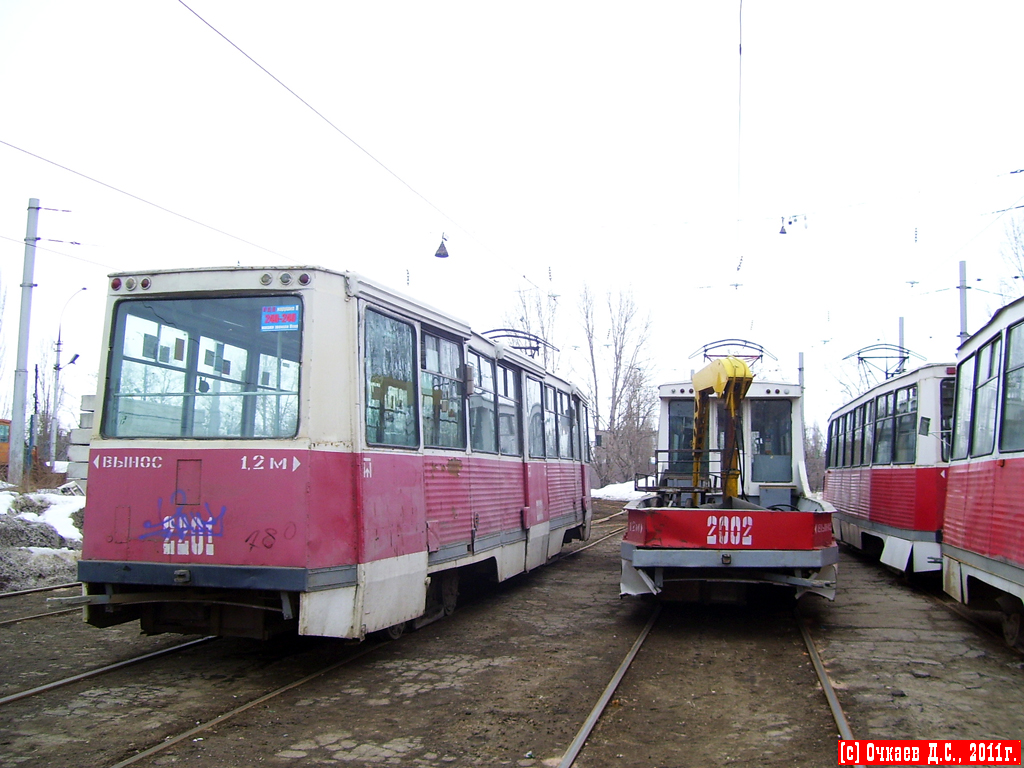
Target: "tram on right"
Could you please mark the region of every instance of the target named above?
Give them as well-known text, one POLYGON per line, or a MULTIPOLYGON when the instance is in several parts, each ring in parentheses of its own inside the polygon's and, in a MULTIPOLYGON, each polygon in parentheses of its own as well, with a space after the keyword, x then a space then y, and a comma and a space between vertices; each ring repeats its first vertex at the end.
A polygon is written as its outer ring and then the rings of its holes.
POLYGON ((1004 638, 1009 645, 1023 645, 1022 616, 1024 609, 1024 297, 1001 307, 985 326, 963 343, 958 352, 954 418, 941 547, 943 586, 947 593, 970 608, 1001 611, 1004 638))
POLYGON ((951 363, 925 365, 886 379, 833 412, 829 420, 823 497, 836 508, 833 518, 835 540, 878 559, 890 568, 905 573, 938 572, 941 568, 941 542, 955 387, 955 366, 951 363))

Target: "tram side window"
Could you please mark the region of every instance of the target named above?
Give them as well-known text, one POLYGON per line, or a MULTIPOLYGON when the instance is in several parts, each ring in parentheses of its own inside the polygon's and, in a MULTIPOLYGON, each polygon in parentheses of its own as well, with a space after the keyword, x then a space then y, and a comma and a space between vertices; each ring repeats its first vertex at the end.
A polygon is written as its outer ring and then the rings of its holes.
POLYGON ((870 465, 872 460, 873 452, 874 400, 863 404, 860 408, 862 412, 861 423, 863 438, 863 451, 861 460, 861 464, 866 465, 870 465))
POLYGON ((876 418, 874 426, 874 464, 888 464, 892 463, 894 437, 893 432, 894 427, 893 420, 895 393, 887 393, 876 398, 876 418))
POLYGON ((576 434, 578 446, 576 456, 585 462, 591 462, 590 448, 589 413, 587 406, 577 398, 574 398, 576 409, 577 419, 576 434))
POLYGON ((849 466, 853 464, 852 457, 852 430, 851 426, 852 422, 852 413, 847 413, 841 418, 842 440, 842 466, 849 466))
POLYGON ((1000 450, 1005 451, 1024 451, 1024 323, 1019 323, 1008 330, 1007 339, 1006 370, 1003 398, 1003 415, 1000 434, 1000 450))
POLYGON ((752 482, 792 482, 792 403, 788 400, 753 400, 750 405, 751 435, 753 449, 752 482))
POLYGON ((465 447, 464 424, 464 385, 460 375, 463 369, 461 346, 450 340, 424 331, 422 335, 421 358, 421 390, 423 437, 425 446, 460 449, 465 447))
POLYGON ((851 438, 852 450, 850 465, 855 466, 859 465, 863 463, 862 444, 863 422, 862 424, 863 410, 859 407, 850 413, 850 417, 852 426, 852 436, 851 438))
POLYGON ((896 394, 895 435, 895 448, 894 463, 901 464, 912 464, 916 459, 917 413, 917 386, 912 386, 899 389, 896 394))
POLYGON ((978 352, 975 374, 974 405, 971 421, 971 441, 970 456, 978 456, 990 454, 994 447, 996 424, 1000 342, 997 337, 978 352))
POLYGON ((365 314, 365 375, 366 397, 365 417, 367 442, 371 444, 405 447, 417 447, 418 437, 415 391, 416 362, 415 349, 415 331, 412 325, 368 309, 365 314))
POLYGON ((949 461, 953 428, 953 414, 955 398, 955 378, 943 378, 940 383, 940 422, 941 452, 942 461, 949 461))
POLYGON ((557 410, 556 391, 551 385, 544 385, 544 420, 545 452, 547 457, 557 458, 558 454, 558 445, 557 410))
POLYGON ((105 399, 103 435, 113 437, 243 438, 291 437, 297 432, 302 304, 295 296, 262 296, 120 301, 115 311, 105 399))
POLYGON ((497 427, 496 422, 497 415, 495 386, 494 361, 484 357, 475 352, 469 352, 470 362, 474 369, 474 386, 470 398, 470 422, 471 444, 474 451, 498 453, 497 427))
POLYGON ((566 393, 556 390, 559 454, 560 458, 574 458, 572 433, 573 423, 573 409, 571 397, 566 393))
POLYGON ((521 419, 521 401, 519 391, 519 376, 516 370, 497 364, 498 419, 499 441, 499 450, 502 455, 522 455, 519 426, 521 419))
POLYGON ((953 436, 952 459, 958 459, 967 458, 970 441, 970 430, 976 356, 973 355, 959 365, 956 381, 956 399, 953 429, 953 436))
POLYGON ((542 384, 537 380, 527 377, 526 382, 526 406, 528 410, 528 433, 529 457, 541 458, 545 457, 544 436, 544 418, 542 388, 542 384))

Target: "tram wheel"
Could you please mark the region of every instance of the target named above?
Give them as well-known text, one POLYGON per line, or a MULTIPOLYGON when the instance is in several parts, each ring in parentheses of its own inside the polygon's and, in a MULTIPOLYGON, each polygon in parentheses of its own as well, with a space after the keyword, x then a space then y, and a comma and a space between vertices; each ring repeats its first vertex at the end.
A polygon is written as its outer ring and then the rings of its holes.
POLYGON ((443 573, 440 587, 443 610, 445 615, 450 615, 454 612, 457 603, 459 583, 459 575, 457 570, 451 570, 443 573))
POLYGON ((385 629, 383 632, 388 639, 393 640, 399 639, 405 633, 406 622, 401 622, 385 629))
POLYGON ((1004 640, 1008 646, 1013 647, 1019 646, 1024 640, 1024 633, 1022 633, 1022 613, 1018 611, 1011 611, 1002 613, 1002 628, 1004 640))

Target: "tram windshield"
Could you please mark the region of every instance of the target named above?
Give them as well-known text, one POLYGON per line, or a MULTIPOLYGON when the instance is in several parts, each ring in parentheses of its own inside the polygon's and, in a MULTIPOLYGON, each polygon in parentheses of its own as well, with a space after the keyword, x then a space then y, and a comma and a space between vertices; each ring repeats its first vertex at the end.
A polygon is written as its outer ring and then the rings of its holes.
POLYGON ((103 434, 108 437, 246 438, 291 437, 297 432, 302 302, 298 296, 261 296, 208 298, 125 300, 116 306, 105 398, 103 434))

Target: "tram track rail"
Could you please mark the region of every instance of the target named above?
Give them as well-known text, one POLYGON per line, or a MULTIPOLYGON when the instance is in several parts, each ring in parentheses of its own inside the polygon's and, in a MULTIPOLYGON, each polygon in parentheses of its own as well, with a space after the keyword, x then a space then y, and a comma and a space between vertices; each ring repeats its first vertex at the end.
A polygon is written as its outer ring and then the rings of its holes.
POLYGON ((290 682, 251 700, 214 718, 201 723, 176 735, 167 737, 160 743, 146 749, 130 757, 113 764, 110 768, 124 768, 166 751, 189 739, 193 738, 246 712, 293 690, 325 676, 338 669, 347 665, 360 658, 376 651, 383 646, 397 641, 393 640, 380 640, 366 646, 362 646, 349 656, 326 666, 297 680, 290 682))
POLYGON ((14 591, 4 592, 0 592, 0 600, 32 594, 78 587, 82 586, 81 582, 73 582, 56 585, 44 586, 14 591))
MULTIPOLYGON (((644 627, 629 650, 558 764, 558 768, 572 768, 583 750, 589 736, 609 706, 620 684, 626 675, 658 620, 662 607, 657 603, 644 627)), ((840 736, 845 739, 853 739, 853 734, 835 690, 815 645, 813 638, 803 617, 795 609, 794 616, 815 672, 817 681, 821 688, 840 736)))
POLYGON ((69 685, 165 656, 184 651, 209 642, 217 638, 211 637, 205 637, 128 659, 44 684, 36 687, 0 697, 0 707, 27 698, 54 690, 69 685))

